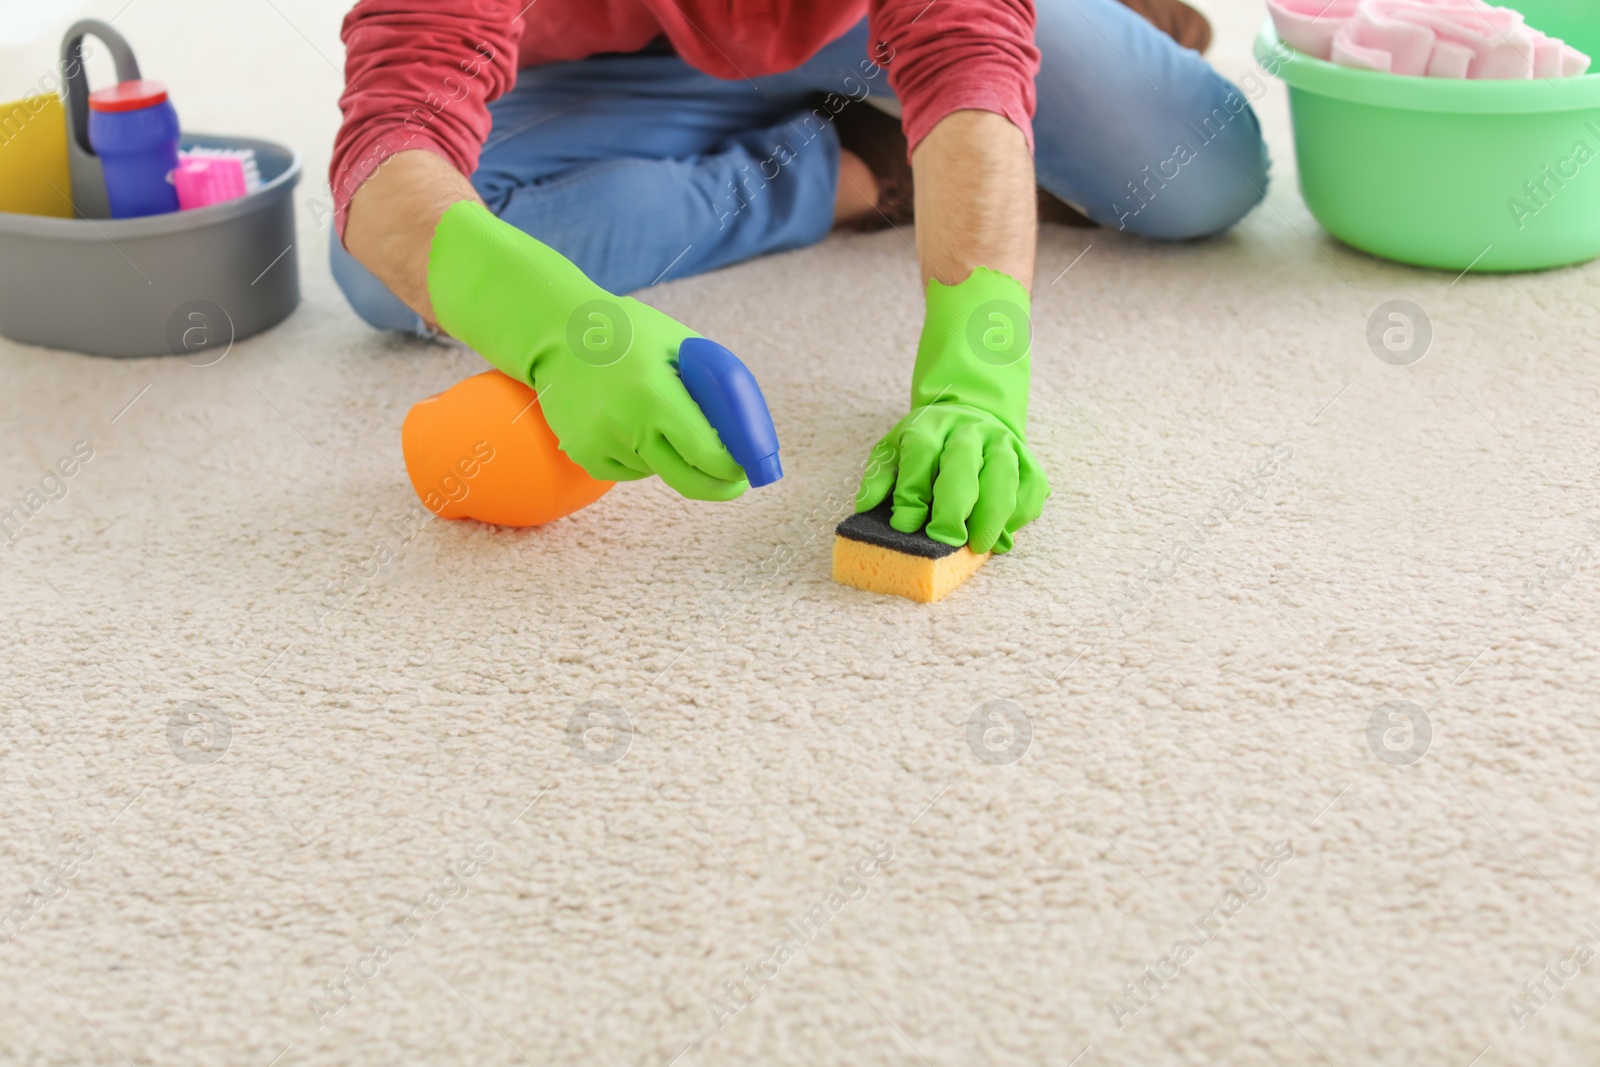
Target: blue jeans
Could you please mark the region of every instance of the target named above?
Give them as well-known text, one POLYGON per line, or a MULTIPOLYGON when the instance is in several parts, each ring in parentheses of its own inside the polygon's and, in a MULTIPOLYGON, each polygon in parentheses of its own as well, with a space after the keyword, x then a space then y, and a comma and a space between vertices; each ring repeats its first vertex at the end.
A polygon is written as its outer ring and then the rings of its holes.
MULTIPOLYGON (((472 182, 492 211, 568 257, 602 288, 619 294, 822 240, 832 226, 839 157, 838 136, 817 96, 892 99, 886 73, 868 60, 868 29, 863 22, 795 70, 751 80, 720 80, 693 69, 673 54, 609 55, 524 69, 514 88, 491 105, 492 129, 472 182)), ((1034 128, 1037 183, 1100 223, 1151 238, 1174 240, 1220 233, 1242 218, 1265 194, 1269 162, 1257 119, 1242 93, 1196 53, 1182 48, 1116 0, 1038 0, 1036 41, 1042 55, 1034 128)), ((330 242, 333 273, 356 312, 374 327, 427 333, 424 323, 335 241, 330 242)))

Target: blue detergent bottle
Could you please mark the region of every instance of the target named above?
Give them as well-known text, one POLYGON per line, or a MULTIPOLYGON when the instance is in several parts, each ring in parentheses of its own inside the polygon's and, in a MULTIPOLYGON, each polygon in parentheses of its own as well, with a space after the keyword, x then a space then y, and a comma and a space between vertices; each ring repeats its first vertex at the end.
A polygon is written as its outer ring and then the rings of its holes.
POLYGON ((127 81, 89 94, 88 133, 91 147, 101 163, 112 217, 120 219, 175 212, 179 209, 177 192, 170 175, 178 167, 179 121, 163 83, 143 79, 127 81))
POLYGON ((679 373, 690 395, 716 431, 724 445, 744 470, 751 487, 765 486, 782 478, 777 434, 762 392, 752 373, 730 350, 706 338, 690 336, 681 342, 679 352, 679 373))

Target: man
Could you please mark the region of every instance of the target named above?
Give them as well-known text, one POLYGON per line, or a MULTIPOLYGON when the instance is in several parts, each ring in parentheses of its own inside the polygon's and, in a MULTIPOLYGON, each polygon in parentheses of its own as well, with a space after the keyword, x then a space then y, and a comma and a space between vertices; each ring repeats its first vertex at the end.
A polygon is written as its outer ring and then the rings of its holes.
POLYGON ((1227 229, 1265 195, 1267 159, 1256 118, 1241 94, 1181 42, 1203 47, 1209 27, 1178 0, 1133 0, 1150 19, 1113 0, 979 0, 975 0, 360 0, 344 21, 348 79, 331 177, 342 244, 333 242, 333 269, 356 311, 375 326, 430 334, 440 327, 539 392, 542 410, 566 453, 596 478, 660 477, 686 497, 730 500, 748 484, 684 391, 673 360, 689 328, 620 293, 821 240, 833 226, 914 225, 928 308, 912 374, 911 408, 874 449, 857 500, 863 510, 892 495, 892 525, 977 551, 1009 551, 1016 530, 1039 515, 1049 487, 1025 440, 1030 367, 1029 303, 1039 214, 1074 215, 1157 239, 1185 239, 1227 229))

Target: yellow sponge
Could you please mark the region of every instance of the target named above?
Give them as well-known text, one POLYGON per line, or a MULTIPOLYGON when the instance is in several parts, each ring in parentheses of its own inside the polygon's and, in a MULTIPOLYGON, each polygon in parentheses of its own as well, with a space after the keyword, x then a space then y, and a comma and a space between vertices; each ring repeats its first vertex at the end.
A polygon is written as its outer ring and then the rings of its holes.
POLYGON ((907 534, 894 529, 889 523, 891 505, 887 501, 874 510, 849 516, 836 530, 833 557, 833 577, 838 582, 868 591, 898 596, 925 603, 938 601, 957 587, 989 558, 989 554, 976 555, 968 547, 954 547, 932 540, 922 532, 907 534))

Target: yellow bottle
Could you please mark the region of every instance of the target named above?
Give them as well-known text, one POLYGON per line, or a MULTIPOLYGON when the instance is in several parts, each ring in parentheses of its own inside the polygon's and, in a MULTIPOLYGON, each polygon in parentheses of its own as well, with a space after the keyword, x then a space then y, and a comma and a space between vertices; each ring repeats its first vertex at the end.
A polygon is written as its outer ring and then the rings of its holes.
POLYGON ((71 218, 74 214, 71 191, 65 112, 60 98, 55 93, 45 93, 0 105, 0 212, 71 218))

